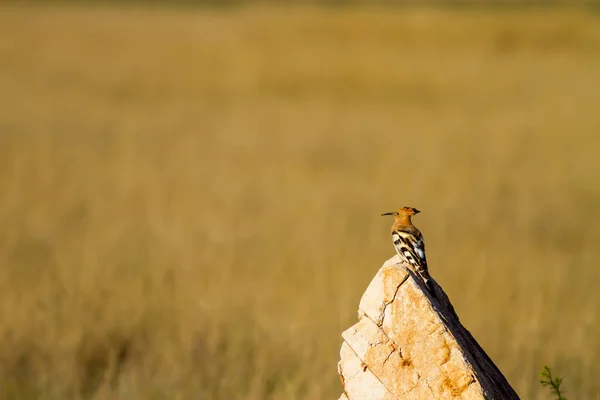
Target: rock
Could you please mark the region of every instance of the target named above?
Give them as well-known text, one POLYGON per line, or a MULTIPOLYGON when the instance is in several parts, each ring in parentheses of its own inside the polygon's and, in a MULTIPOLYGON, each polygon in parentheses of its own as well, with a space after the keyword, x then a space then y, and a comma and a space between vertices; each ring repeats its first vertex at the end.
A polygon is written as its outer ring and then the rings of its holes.
POLYGON ((446 399, 518 399, 519 397, 499 370, 460 321, 446 294, 432 278, 435 296, 428 291, 422 282, 407 265, 398 264, 399 260, 397 255, 386 262, 369 285, 360 302, 359 309, 359 322, 342 333, 344 341, 341 348, 338 369, 345 391, 339 400, 446 399))

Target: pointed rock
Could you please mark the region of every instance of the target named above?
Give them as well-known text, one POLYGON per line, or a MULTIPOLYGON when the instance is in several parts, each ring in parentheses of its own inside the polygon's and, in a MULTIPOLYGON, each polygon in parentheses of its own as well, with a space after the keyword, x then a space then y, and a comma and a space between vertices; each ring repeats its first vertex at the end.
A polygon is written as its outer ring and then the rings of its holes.
POLYGON ((342 333, 343 340, 338 369, 345 391, 340 399, 354 400, 423 399, 495 399, 510 400, 519 398, 506 379, 468 331, 460 322, 446 294, 436 282, 432 280, 435 291, 433 296, 409 267, 399 263, 399 257, 395 256, 384 264, 366 290, 359 304, 359 322, 342 333))

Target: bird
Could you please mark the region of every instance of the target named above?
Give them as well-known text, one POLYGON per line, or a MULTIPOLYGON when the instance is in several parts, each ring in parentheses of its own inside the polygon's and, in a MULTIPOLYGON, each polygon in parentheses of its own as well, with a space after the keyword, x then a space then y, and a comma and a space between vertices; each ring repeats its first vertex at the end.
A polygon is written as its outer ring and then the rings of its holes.
POLYGON ((391 215, 395 217, 395 221, 392 226, 392 237, 395 248, 402 262, 410 264, 414 269, 417 274, 423 281, 431 293, 434 294, 433 287, 429 273, 426 257, 423 237, 422 233, 412 224, 411 217, 421 212, 414 207, 402 207, 396 211, 382 214, 382 216, 391 215))

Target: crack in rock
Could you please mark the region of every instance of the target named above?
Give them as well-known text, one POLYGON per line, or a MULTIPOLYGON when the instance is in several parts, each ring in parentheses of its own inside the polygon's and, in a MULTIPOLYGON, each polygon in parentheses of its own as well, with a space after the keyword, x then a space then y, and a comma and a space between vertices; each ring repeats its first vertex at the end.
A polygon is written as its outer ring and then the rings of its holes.
POLYGON ((387 356, 384 360, 382 364, 382 367, 384 367, 386 363, 390 358, 392 355, 396 350, 397 349, 393 349, 387 356))
POLYGON ((386 314, 387 307, 395 301, 397 295, 399 290, 402 285, 406 280, 404 280, 398 284, 390 301, 388 302, 384 301, 382 310, 380 316, 378 319, 379 322, 376 324, 380 327, 382 327, 386 314))
POLYGON ((432 388, 429 383, 428 379, 424 378, 424 381, 426 385, 430 391, 432 395, 433 396, 434 396, 434 392, 432 388))

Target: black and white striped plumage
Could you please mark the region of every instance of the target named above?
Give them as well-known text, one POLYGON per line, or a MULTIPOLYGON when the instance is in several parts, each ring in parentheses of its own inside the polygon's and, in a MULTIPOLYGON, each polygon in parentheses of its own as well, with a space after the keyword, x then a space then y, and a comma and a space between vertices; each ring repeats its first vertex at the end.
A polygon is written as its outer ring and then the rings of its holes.
POLYGON ((411 217, 421 211, 411 207, 402 207, 398 211, 382 214, 383 215, 392 215, 396 218, 392 228, 392 237, 396 251, 399 255, 402 263, 410 264, 432 293, 434 293, 433 288, 428 270, 423 237, 420 231, 411 223, 411 217))
POLYGON ((422 279, 429 289, 431 289, 430 277, 429 275, 423 239, 421 232, 415 226, 404 226, 392 231, 392 236, 395 248, 400 257, 401 261, 409 264, 413 266, 416 272, 422 279))

